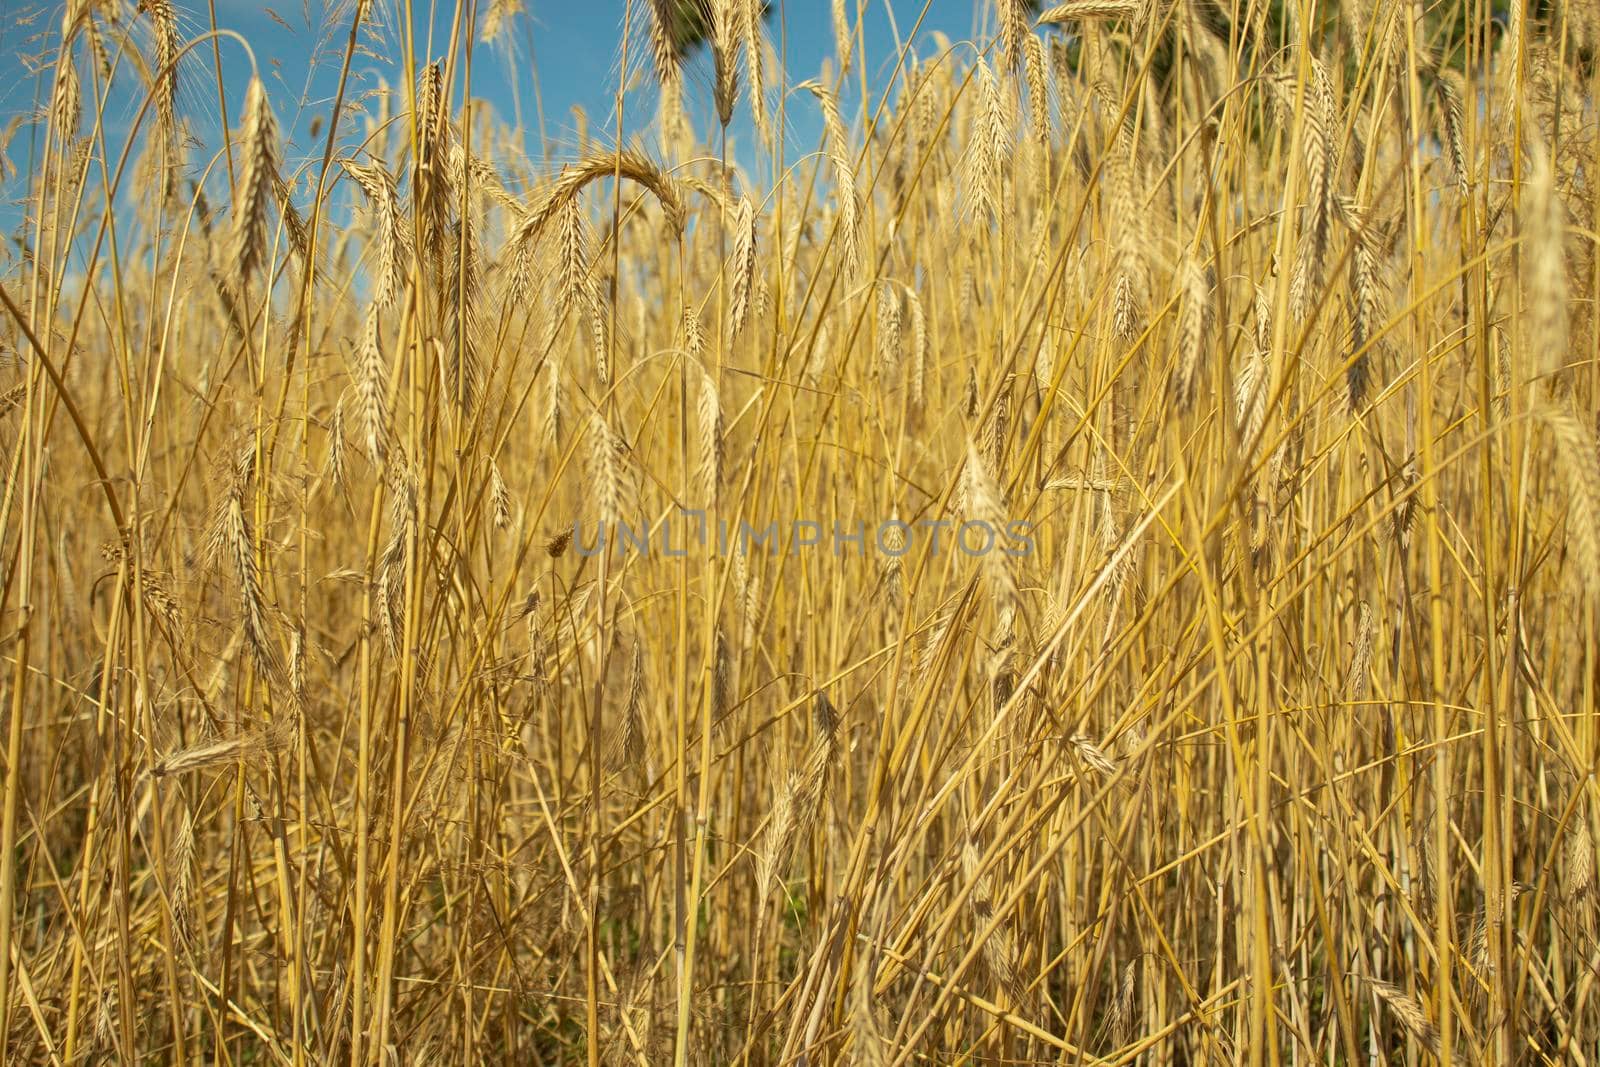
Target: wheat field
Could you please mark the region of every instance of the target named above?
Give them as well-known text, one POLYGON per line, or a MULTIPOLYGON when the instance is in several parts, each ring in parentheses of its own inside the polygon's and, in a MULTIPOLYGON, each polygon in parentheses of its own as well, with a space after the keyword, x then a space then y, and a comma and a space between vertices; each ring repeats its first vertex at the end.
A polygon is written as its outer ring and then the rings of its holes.
POLYGON ((1600 263, 1600 5, 1593 0, 978 0, 895 0, 896 38, 879 40, 867 0, 617 0, 613 114, 550 146, 478 95, 498 37, 528 31, 523 3, 474 0, 435 13, 450 33, 420 40, 410 0, 331 2, 333 100, 288 99, 202 0, 70 0, 43 11, 32 111, 0 156, 22 203, 0 276, 0 744, 0 1062, 232 1064, 1586 1064, 1600 1060, 1596 602, 1600 600, 1600 263), (814 69, 788 69, 785 25, 800 16, 830 20, 832 53, 814 69), (378 87, 350 77, 386 26, 400 78, 378 87), (959 41, 924 24, 936 5, 975 30, 959 41), (212 145, 195 116, 197 93, 222 118, 212 145), (290 153, 287 130, 310 107, 312 140, 290 153))

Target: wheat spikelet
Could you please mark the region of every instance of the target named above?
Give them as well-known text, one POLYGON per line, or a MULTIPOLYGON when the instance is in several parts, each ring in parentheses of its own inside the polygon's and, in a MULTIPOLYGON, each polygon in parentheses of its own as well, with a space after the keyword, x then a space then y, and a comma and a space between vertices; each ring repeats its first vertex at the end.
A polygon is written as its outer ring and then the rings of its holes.
POLYGON ((587 185, 594 180, 616 176, 640 185, 653 195, 676 234, 682 234, 687 218, 687 210, 677 183, 646 158, 635 152, 622 150, 591 153, 564 171, 535 204, 518 219, 508 235, 507 244, 515 248, 537 237, 548 223, 587 185))
POLYGON ((738 9, 742 9, 742 0, 704 0, 703 4, 710 21, 710 41, 714 72, 714 100, 720 123, 724 128, 730 124, 738 93, 737 52, 740 37, 738 9))
POLYGON ((820 82, 813 80, 804 85, 817 98, 824 117, 824 128, 830 164, 833 170, 839 214, 839 227, 847 273, 851 278, 859 273, 860 209, 845 129, 834 94, 820 82))
POLYGON ((377 578, 377 609, 383 634, 391 655, 400 656, 405 592, 405 567, 407 552, 417 528, 416 481, 410 470, 402 470, 397 463, 390 473, 391 510, 390 517, 391 534, 380 557, 377 578))
POLYGON ((716 631, 713 652, 710 697, 712 719, 714 724, 721 724, 731 707, 732 662, 731 651, 725 634, 720 625, 716 631))
POLYGON ((1347 400, 1352 411, 1359 409, 1363 404, 1370 382, 1369 365, 1370 353, 1365 350, 1373 337, 1378 312, 1377 307, 1378 296, 1377 261, 1367 243, 1358 237, 1353 244, 1350 260, 1350 283, 1354 306, 1351 317, 1351 353, 1346 371, 1347 400))
POLYGON ((378 306, 388 308, 392 306, 402 287, 406 273, 406 263, 410 255, 409 240, 404 230, 398 195, 393 176, 377 160, 364 165, 345 159, 341 165, 362 190, 372 207, 378 227, 378 265, 373 300, 378 306))
POLYGON ((337 403, 330 423, 328 452, 324 469, 336 492, 343 493, 346 487, 346 454, 347 446, 344 407, 342 397, 337 403))
POLYGON ((1374 22, 1372 9, 1360 5, 1340 5, 1339 14, 1345 25, 1350 41, 1360 47, 1365 47, 1374 22))
POLYGON ((1197 256, 1191 253, 1184 258, 1181 271, 1182 303, 1179 324, 1179 347, 1178 362, 1173 379, 1173 392, 1179 408, 1186 410, 1193 406, 1198 386, 1199 371, 1209 340, 1211 320, 1211 283, 1197 256))
POLYGON ((1418 1041, 1435 1056, 1440 1055, 1438 1031, 1429 1019, 1423 1006, 1400 987, 1374 978, 1359 976, 1395 1014, 1418 1041))
POLYGON ((1312 246, 1308 240, 1302 240, 1297 249, 1291 269, 1289 291, 1289 309, 1292 321, 1302 324, 1310 313, 1312 292, 1320 284, 1314 279, 1319 269, 1312 259, 1312 246))
POLYGON ((50 123, 64 144, 69 143, 75 136, 81 121, 82 98, 79 77, 75 61, 70 51, 64 51, 57 72, 50 105, 50 123))
POLYGON ((1550 403, 1541 406, 1541 414, 1555 441, 1558 461, 1566 480, 1570 506, 1567 525, 1570 546, 1582 578, 1585 598, 1592 603, 1600 596, 1600 456, 1593 433, 1573 414, 1550 403))
POLYGON ((731 303, 731 335, 736 336, 742 331, 748 315, 756 272, 757 237, 755 211, 748 197, 741 197, 737 209, 734 227, 735 237, 732 265, 733 281, 731 303))
POLYGON ((839 227, 843 240, 844 269, 846 278, 855 278, 861 271, 862 211, 860 199, 852 184, 848 190, 841 184, 839 191, 842 197, 839 203, 839 227))
POLYGON ((831 345, 833 334, 827 318, 825 317, 816 330, 816 336, 807 353, 801 377, 809 384, 816 384, 825 368, 827 359, 832 350, 831 345))
POLYGON ((936 618, 922 645, 916 661, 916 673, 920 676, 928 676, 947 637, 951 634, 954 621, 954 612, 944 612, 936 618))
POLYGON ((171 635, 177 635, 181 632, 182 618, 182 610, 178 601, 164 582, 147 571, 144 575, 143 591, 145 604, 153 616, 163 624, 171 635))
POLYGON ((1249 529, 1248 546, 1255 576, 1261 578, 1267 575, 1273 556, 1276 510, 1276 491, 1283 452, 1281 447, 1274 452, 1265 471, 1260 471, 1250 483, 1249 514, 1251 525, 1249 529))
POLYGON ((849 74, 851 66, 853 38, 846 10, 846 0, 832 0, 831 11, 836 53, 839 62, 841 78, 849 74))
POLYGON ((1062 101, 1063 113, 1067 112, 1073 105, 1069 101, 1075 102, 1076 73, 1072 45, 1062 34, 1052 34, 1048 40, 1049 50, 1048 54, 1053 84, 1058 97, 1062 101))
POLYGON ((649 6, 651 14, 649 34, 658 82, 664 87, 677 87, 681 82, 680 55, 676 38, 676 14, 674 0, 650 0, 649 6))
POLYGON ((445 154, 445 165, 452 190, 462 191, 466 204, 465 217, 469 225, 478 214, 473 209, 483 202, 479 197, 485 195, 508 208, 517 209, 521 203, 504 186, 493 164, 482 156, 469 152, 466 145, 460 142, 452 142, 445 154))
POLYGON ((1007 451, 1011 421, 1011 400, 1015 377, 1008 374, 997 396, 987 430, 987 449, 984 457, 988 471, 998 480, 1003 478, 1006 467, 1007 451))
POLYGON ((1253 336, 1256 347, 1262 350, 1270 350, 1272 346, 1272 294, 1270 285, 1259 284, 1254 287, 1254 295, 1252 305, 1252 316, 1253 336))
POLYGON ((1594 851, 1590 828, 1584 805, 1580 804, 1574 813, 1574 817, 1565 837, 1561 875, 1561 885, 1563 896, 1569 901, 1575 901, 1589 893, 1594 884, 1594 851))
POLYGON ((144 0, 142 9, 150 18, 155 39, 156 80, 152 93, 156 112, 158 137, 164 150, 170 152, 176 147, 177 131, 175 104, 177 85, 176 65, 179 49, 176 13, 170 0, 144 0))
POLYGON ((1038 16, 1037 22, 1042 25, 1081 21, 1128 19, 1134 18, 1141 13, 1141 0, 1068 0, 1068 2, 1051 7, 1038 16))
MULTIPOLYGON (((1022 1014, 1030 1014, 1031 993, 1018 970, 1019 957, 1008 922, 1003 920, 994 926, 982 943, 982 958, 995 983, 1011 997, 1022 1014)), ((975 926, 975 936, 980 936, 991 923, 995 908, 989 874, 981 868, 981 856, 973 840, 969 836, 963 843, 961 856, 962 876, 965 883, 974 887, 967 901, 975 926)))
POLYGON ((180 818, 178 831, 168 849, 166 876, 170 894, 173 930, 179 944, 186 950, 193 950, 196 946, 197 935, 193 905, 195 840, 193 814, 186 810, 180 818))
POLYGON ((438 350, 442 384, 463 422, 470 422, 474 405, 480 394, 476 339, 481 333, 477 319, 477 310, 481 305, 478 289, 479 272, 472 227, 469 219, 463 219, 458 228, 458 239, 451 241, 450 265, 444 290, 444 339, 438 350))
POLYGON ((443 148, 446 137, 447 111, 448 105, 443 64, 436 60, 426 64, 419 73, 416 91, 415 113, 414 117, 418 127, 418 140, 424 155, 443 148))
POLYGON ((1113 297, 1113 329, 1116 336, 1125 341, 1130 340, 1136 335, 1138 315, 1136 303, 1133 294, 1133 285, 1131 277, 1126 273, 1120 273, 1116 280, 1113 297))
POLYGON ((369 459, 376 466, 381 466, 386 459, 388 442, 387 373, 380 345, 379 335, 378 306, 373 304, 364 317, 358 352, 359 377, 357 383, 357 391, 369 459))
POLYGON ((1000 213, 1000 187, 1003 170, 1010 156, 1009 124, 1004 99, 997 80, 985 61, 980 59, 977 65, 978 105, 977 125, 967 156, 966 193, 973 211, 998 221, 1000 213))
POLYGON ((773 298, 771 289, 765 277, 758 272, 752 304, 755 317, 764 320, 773 312, 773 298))
POLYGON ((747 553, 741 552, 735 557, 741 564, 738 587, 743 591, 740 600, 743 619, 742 643, 744 648, 749 649, 756 646, 760 621, 761 599, 761 583, 759 574, 750 570, 746 561, 747 553))
POLYGON ((583 317, 588 328, 598 380, 604 385, 610 382, 609 351, 603 301, 592 272, 587 228, 578 199, 574 197, 564 201, 559 213, 557 279, 557 319, 573 312, 583 317))
POLYGON ((1469 197, 1470 183, 1464 144, 1464 80, 1459 72, 1451 69, 1441 71, 1435 84, 1438 92, 1443 130, 1442 142, 1446 150, 1445 155, 1459 195, 1464 202, 1469 197))
POLYGON ((899 363, 903 322, 900 304, 899 290, 893 282, 886 280, 879 285, 877 308, 876 337, 877 345, 876 358, 878 373, 887 377, 899 363))
POLYGON ((815 733, 811 757, 807 765, 807 776, 819 779, 837 754, 839 740, 838 731, 842 721, 840 714, 825 692, 818 691, 812 703, 812 726, 815 733))
POLYGON ((740 5, 738 19, 752 114, 757 129, 766 142, 771 142, 772 131, 767 108, 764 63, 764 43, 762 31, 762 0, 734 0, 740 5))
POLYGON ((1023 0, 995 0, 998 23, 998 41, 1002 63, 1008 69, 1014 69, 1023 62, 1023 40, 1028 34, 1027 20, 1028 6, 1023 0))
POLYGON ((854 1067, 889 1067, 890 1051, 879 1024, 873 991, 872 968, 864 961, 858 967, 853 981, 849 1013, 851 1040, 851 1062, 854 1067))
POLYGON ((303 629, 297 626, 291 631, 288 670, 288 689, 291 699, 293 715, 299 716, 303 714, 305 691, 306 644, 303 629))
MULTIPOLYGON (((1392 513, 1391 532, 1402 547, 1408 546, 1417 505, 1418 495, 1415 491, 1410 491, 1398 502, 1392 513)), ((1399 487, 1396 491, 1396 495, 1413 489, 1421 482, 1421 475, 1414 457, 1408 459, 1398 474, 1399 487)))
POLYGON ((683 310, 682 323, 685 350, 691 359, 698 361, 704 357, 706 342, 706 336, 698 316, 692 306, 686 305, 683 310))
POLYGON ((1563 4, 1562 17, 1576 46, 1593 54, 1600 39, 1600 11, 1591 4, 1579 4, 1563 4))
POLYGON ((1235 415, 1239 432, 1241 448, 1250 448, 1259 445, 1267 413, 1270 384, 1270 367, 1268 350, 1256 346, 1241 364, 1235 383, 1235 415))
POLYGON ((1123 969, 1111 1010, 1108 1014, 1107 1026, 1110 1032, 1113 1046, 1119 1049, 1127 1047, 1131 1043, 1136 1005, 1136 980, 1139 961, 1136 957, 1128 962, 1123 969))
POLYGON ((1068 748, 1091 769, 1103 778, 1108 779, 1115 775, 1117 768, 1116 761, 1086 735, 1077 732, 1066 739, 1068 748))
MULTIPOLYGON (((1471 932, 1466 943, 1466 957, 1473 972, 1473 977, 1479 984, 1475 993, 1481 993, 1488 977, 1494 973, 1491 951, 1490 900, 1486 901, 1474 914, 1471 932)), ((1509 900, 1514 903, 1524 890, 1520 883, 1512 882, 1509 887, 1509 900)), ((1496 916, 1503 917, 1503 902, 1495 901, 1496 916)))
POLYGON ((962 400, 962 409, 963 415, 969 422, 977 418, 981 399, 976 374, 975 366, 969 363, 968 368, 968 374, 962 400))
POLYGON ((911 131, 918 149, 925 149, 932 144, 939 124, 940 114, 937 95, 938 89, 935 83, 933 73, 922 65, 921 61, 913 57, 908 83, 911 87, 911 131))
POLYGON ((1136 149, 1133 139, 1120 134, 1108 157, 1109 179, 1107 191, 1112 217, 1107 223, 1113 234, 1117 273, 1113 296, 1113 332, 1123 342, 1132 340, 1138 331, 1141 304, 1147 284, 1144 250, 1138 227, 1129 221, 1137 218, 1139 197, 1135 188, 1134 161, 1131 157, 1136 149))
POLYGON ((644 755, 643 710, 645 695, 645 679, 642 641, 635 639, 631 653, 627 692, 622 716, 615 723, 605 751, 604 766, 608 771, 616 772, 631 764, 638 764, 644 755))
POLYGON ((91 1050, 98 1052, 108 1052, 112 1046, 112 1034, 117 1028, 117 1016, 119 1009, 119 1001, 116 988, 114 985, 107 987, 105 995, 99 997, 91 1041, 91 1050))
POLYGON ((610 386, 612 379, 609 356, 610 350, 606 306, 596 286, 590 285, 585 306, 587 313, 590 340, 597 380, 603 386, 610 386))
POLYGON ((1311 80, 1308 86, 1304 112, 1303 151, 1305 161, 1310 217, 1306 236, 1309 244, 1308 261, 1314 269, 1320 268, 1326 245, 1334 204, 1334 184, 1336 169, 1335 133, 1339 128, 1338 109, 1327 70, 1319 59, 1310 57, 1311 80))
POLYGON ((437 276, 444 271, 444 258, 449 246, 453 214, 460 201, 458 191, 452 187, 452 175, 447 163, 451 132, 448 95, 442 63, 436 61, 426 65, 419 74, 414 117, 417 186, 413 189, 415 205, 414 219, 419 249, 437 276))
MULTIPOLYGON (((993 707, 998 710, 1008 703, 1015 692, 1019 654, 1016 627, 1016 607, 1014 601, 1004 601, 997 606, 995 627, 985 671, 990 685, 993 707)), ((1010 717, 1007 726, 1012 745, 1019 750, 1028 749, 1033 743, 1030 719, 1024 710, 1010 717)))
POLYGON ((503 260, 504 288, 506 304, 519 307, 528 301, 530 293, 538 282, 540 273, 537 267, 537 243, 529 240, 518 243, 509 243, 507 254, 503 260))
POLYGON ((14 409, 20 406, 27 394, 27 385, 25 383, 14 387, 0 394, 0 418, 5 417, 14 409))
POLYGON ((978 447, 969 440, 962 488, 963 510, 969 522, 986 524, 994 534, 994 540, 981 555, 984 571, 991 583, 991 591, 997 603, 1004 606, 1014 603, 1018 591, 1015 577, 999 544, 1008 525, 1001 489, 987 469, 978 447))
POLYGON ((799 785, 798 778, 792 771, 783 787, 776 791, 762 848, 757 854, 757 886, 764 894, 772 884, 786 872, 797 834, 797 818, 794 799, 799 785))
POLYGON ((124 14, 119 0, 88 0, 68 5, 69 11, 75 7, 82 9, 81 24, 97 69, 102 79, 108 78, 113 68, 112 56, 106 41, 106 34, 101 21, 116 23, 124 14))
POLYGON ((271 636, 266 607, 253 540, 245 514, 242 480, 236 479, 233 488, 223 498, 219 523, 214 531, 212 555, 225 554, 232 565, 240 590, 243 623, 246 644, 264 675, 275 680, 280 674, 278 655, 271 636))
POLYGON ((591 272, 590 251, 586 225, 581 208, 575 197, 564 202, 559 212, 557 251, 557 316, 565 315, 575 308, 585 310, 598 300, 591 272))
POLYGON ((560 362, 553 356, 547 363, 543 389, 543 416, 542 421, 544 440, 547 445, 556 446, 561 442, 565 411, 565 391, 563 386, 560 362))
POLYGON ((523 10, 523 0, 488 0, 481 19, 479 38, 485 44, 493 43, 504 31, 515 15, 523 10))
POLYGON ((1344 682, 1344 692, 1347 700, 1354 702, 1364 699, 1369 687, 1375 629, 1375 618, 1370 604, 1364 601, 1360 605, 1357 633, 1351 660, 1344 682))
POLYGON ((311 250, 308 232, 305 221, 293 202, 291 188, 279 177, 273 177, 273 197, 278 207, 289 241, 290 248, 294 255, 298 256, 303 264, 307 264, 311 250))
POLYGON ((1522 3, 1508 4, 1504 34, 1499 45, 1504 58, 1502 65, 1507 75, 1507 83, 1504 88, 1508 99, 1515 99, 1521 94, 1524 66, 1523 57, 1527 49, 1526 34, 1526 19, 1522 3))
POLYGON ((814 738, 802 769, 789 774, 785 788, 776 798, 763 849, 758 855, 758 883, 763 892, 786 870, 800 831, 809 828, 817 817, 826 776, 838 753, 840 719, 825 693, 818 692, 814 701, 813 710, 814 738))
POLYGON ((268 207, 272 200, 278 165, 278 145, 276 121, 259 78, 252 78, 246 96, 242 129, 239 139, 243 159, 232 216, 232 236, 233 260, 241 277, 249 277, 266 256, 268 239, 268 207))
POLYGON ((897 606, 902 603, 904 594, 902 557, 907 547, 905 535, 901 528, 898 510, 893 513, 882 540, 883 558, 881 572, 887 595, 892 604, 897 606))
POLYGON ((611 429, 602 416, 597 413, 590 417, 590 474, 596 511, 599 520, 614 531, 619 523, 632 521, 634 510, 634 491, 625 453, 626 445, 611 429))
POLYGON ((1555 188, 1554 166, 1546 149, 1540 144, 1534 153, 1533 172, 1524 204, 1527 220, 1524 227, 1525 261, 1528 265, 1526 288, 1529 314, 1529 342, 1539 355, 1538 372, 1547 378, 1561 370, 1566 362, 1568 345, 1567 290, 1563 209, 1555 188))
POLYGON ((1028 92, 1029 118, 1029 136, 1035 147, 1035 155, 1039 169, 1037 176, 1040 189, 1049 189, 1050 100, 1043 45, 1037 36, 1023 30, 1024 71, 1028 92))
POLYGON ((715 506, 722 479, 724 459, 723 418, 718 390, 714 378, 707 372, 702 371, 699 398, 697 407, 698 425, 699 460, 696 469, 697 491, 706 508, 715 506))
POLYGON ((503 480, 498 464, 491 456, 488 460, 491 506, 493 514, 493 520, 496 527, 503 530, 509 528, 511 521, 511 500, 509 492, 503 480))
POLYGON ((926 315, 922 302, 914 289, 907 287, 905 294, 911 320, 912 350, 909 375, 910 398, 913 406, 920 408, 925 396, 929 341, 926 315))
POLYGON ((160 758, 149 770, 150 777, 160 778, 245 762, 270 749, 270 736, 263 732, 238 734, 227 738, 196 745, 170 753, 160 758))

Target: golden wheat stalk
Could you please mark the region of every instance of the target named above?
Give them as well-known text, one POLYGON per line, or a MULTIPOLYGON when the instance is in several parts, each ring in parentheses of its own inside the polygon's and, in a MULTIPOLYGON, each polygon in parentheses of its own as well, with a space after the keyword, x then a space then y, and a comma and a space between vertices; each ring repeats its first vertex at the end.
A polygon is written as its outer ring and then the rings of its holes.
POLYGON ((276 121, 260 79, 253 76, 247 89, 240 140, 242 163, 233 209, 232 252, 235 266, 241 277, 249 277, 265 259, 268 241, 268 210, 272 200, 277 173, 279 148, 276 121))
POLYGON ((1438 1030, 1428 1017, 1421 1003, 1398 986, 1370 977, 1358 976, 1395 1014, 1418 1041, 1434 1056, 1440 1056, 1440 1040, 1438 1030))
POLYGON ((737 207, 734 225, 734 247, 732 257, 732 295, 730 303, 730 334, 736 336, 742 331, 748 315, 757 272, 757 239, 755 210, 748 197, 741 197, 737 207))
POLYGON ((800 832, 809 829, 817 817, 828 772, 838 755, 840 722, 838 714, 826 694, 819 692, 814 699, 813 710, 814 739, 802 767, 789 775, 785 787, 776 798, 764 845, 758 856, 757 884, 764 893, 786 870, 800 832))
POLYGON ((508 244, 514 249, 537 237, 545 227, 585 186, 598 179, 614 176, 639 184, 653 195, 675 232, 681 233, 687 220, 687 209, 676 182, 645 157, 635 152, 623 151, 592 153, 564 171, 535 204, 519 218, 508 236, 508 244))

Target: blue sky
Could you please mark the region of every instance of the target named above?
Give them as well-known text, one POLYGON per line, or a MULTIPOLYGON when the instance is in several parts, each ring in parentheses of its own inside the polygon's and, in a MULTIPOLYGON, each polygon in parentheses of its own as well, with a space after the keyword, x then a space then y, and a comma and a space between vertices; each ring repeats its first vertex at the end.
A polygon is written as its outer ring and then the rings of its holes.
MULTIPOLYGON (((552 159, 570 158, 575 145, 573 107, 585 109, 592 134, 608 142, 614 135, 613 100, 618 80, 625 0, 526 0, 509 32, 491 46, 474 42, 472 96, 489 101, 509 122, 520 111, 530 157, 541 158, 539 109, 552 159)), ((289 167, 320 153, 321 139, 309 136, 312 119, 329 115, 353 0, 278 0, 273 4, 215 0, 217 24, 240 33, 253 48, 280 122, 289 138, 284 157, 289 167)), ((15 202, 23 193, 34 141, 30 119, 49 98, 50 67, 64 4, 0 0, 0 100, 0 132, 19 114, 25 116, 6 153, 19 173, 0 187, 0 226, 10 231, 19 216, 15 202)), ((868 81, 880 92, 895 62, 896 47, 926 8, 919 50, 932 49, 926 34, 938 29, 955 41, 973 37, 987 0, 865 0, 864 27, 868 81)), ((815 75, 834 48, 829 0, 775 0, 768 30, 776 48, 786 55, 790 84, 815 75)), ((186 60, 180 74, 179 109, 201 145, 193 155, 203 163, 214 152, 220 127, 211 48, 205 45, 186 60)), ((388 28, 382 35, 365 34, 351 95, 357 98, 381 78, 393 86, 403 82, 405 70, 399 32, 403 3, 379 0, 379 21, 388 28)), ((430 25, 434 36, 432 56, 443 55, 455 10, 454 0, 413 0, 419 62, 425 60, 430 25)), ((126 69, 119 77, 106 110, 111 153, 119 152, 143 94, 126 69)), ((250 69, 246 54, 235 40, 221 42, 221 63, 231 122, 236 123, 250 69)), ((785 156, 791 159, 815 148, 819 129, 814 100, 794 96, 785 156)), ((690 74, 688 96, 703 137, 709 125, 710 76, 703 56, 690 74)), ((176 0, 182 38, 188 40, 208 29, 207 0, 176 0)), ((629 94, 625 108, 629 131, 655 115, 653 89, 629 94)), ((133 15, 129 33, 148 48, 150 35, 141 15, 133 15)), ((634 20, 643 27, 644 0, 634 0, 634 20)), ((644 48, 636 48, 630 69, 648 61, 644 48)), ((81 62, 86 98, 90 90, 87 62, 81 62)))

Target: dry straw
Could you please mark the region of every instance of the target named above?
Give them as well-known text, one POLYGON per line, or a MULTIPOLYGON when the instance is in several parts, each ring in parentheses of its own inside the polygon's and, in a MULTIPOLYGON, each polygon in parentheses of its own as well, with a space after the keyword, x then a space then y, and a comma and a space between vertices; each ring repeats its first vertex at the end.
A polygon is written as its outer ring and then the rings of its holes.
POLYGON ((450 34, 391 36, 380 5, 327 3, 326 100, 267 76, 216 82, 243 49, 171 0, 74 2, 40 22, 16 89, 41 105, 0 132, 0 173, 16 214, 0 256, 0 1062, 425 1062, 908 1063, 949 1051, 979 1063, 1432 1062, 1568 1062, 1600 1043, 1589 939, 1595 919, 1593 605, 1600 578, 1593 229, 1596 18, 1582 5, 1391 5, 1081 0, 934 5, 891 28, 873 2, 832 0, 833 56, 800 71, 782 33, 807 5, 736 0, 634 2, 596 69, 606 114, 548 113, 525 75, 560 37, 517 0, 442 6, 450 34), (373 52, 414 82, 363 78, 373 52), (1550 907, 1503 907, 1526 883, 1550 907))

